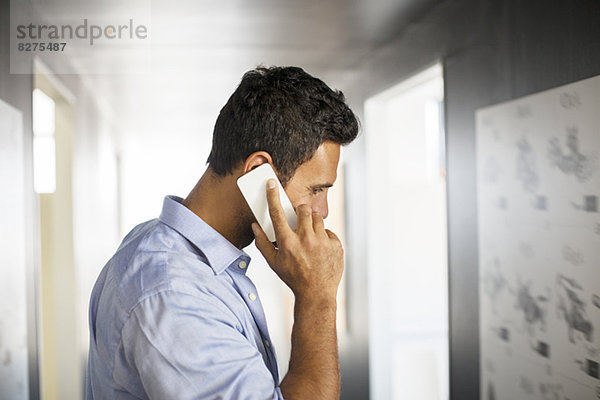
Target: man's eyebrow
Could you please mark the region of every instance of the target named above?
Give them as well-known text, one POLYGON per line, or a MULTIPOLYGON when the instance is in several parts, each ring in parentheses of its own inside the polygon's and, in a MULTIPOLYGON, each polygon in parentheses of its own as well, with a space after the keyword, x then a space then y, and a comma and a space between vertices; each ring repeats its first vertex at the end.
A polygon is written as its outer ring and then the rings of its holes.
POLYGON ((315 189, 325 188, 329 188, 333 186, 333 183, 323 183, 325 184, 321 184, 313 185, 309 186, 309 188, 314 190, 315 189))

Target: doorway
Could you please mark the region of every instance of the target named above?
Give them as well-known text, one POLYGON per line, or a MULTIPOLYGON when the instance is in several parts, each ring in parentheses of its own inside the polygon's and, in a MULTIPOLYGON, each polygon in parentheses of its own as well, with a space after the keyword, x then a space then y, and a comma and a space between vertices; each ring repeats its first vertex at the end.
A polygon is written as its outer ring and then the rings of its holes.
POLYGON ((393 87, 368 99, 365 104, 368 198, 369 306, 370 326, 369 331, 371 399, 448 400, 448 323, 447 256, 446 181, 443 111, 443 72, 441 64, 436 64, 393 87))
POLYGON ((83 381, 80 352, 80 336, 77 315, 78 300, 77 291, 77 279, 74 255, 72 167, 73 163, 74 121, 71 100, 72 96, 41 64, 36 62, 34 78, 33 107, 34 155, 34 188, 38 196, 39 211, 40 267, 38 282, 38 322, 40 349, 39 359, 40 387, 40 397, 47 400, 60 399, 75 399, 83 397, 83 381))

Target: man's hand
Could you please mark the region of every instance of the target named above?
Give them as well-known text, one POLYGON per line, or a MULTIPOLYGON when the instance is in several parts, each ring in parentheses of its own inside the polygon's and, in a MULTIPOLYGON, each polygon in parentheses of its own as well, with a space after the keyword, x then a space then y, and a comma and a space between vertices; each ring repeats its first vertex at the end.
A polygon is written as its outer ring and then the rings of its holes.
POLYGON ((312 399, 329 400, 340 399, 340 378, 337 343, 336 322, 336 294, 343 270, 343 251, 341 243, 334 233, 324 228, 324 223, 320 213, 313 213, 309 205, 301 205, 296 208, 298 221, 296 230, 291 229, 286 220, 279 198, 279 191, 276 185, 267 185, 267 196, 270 214, 274 227, 278 248, 270 243, 264 232, 256 222, 252 224, 257 246, 270 266, 295 294, 294 321, 292 332, 292 347, 288 372, 280 384, 281 391, 286 399, 312 399))
POLYGON ((299 301, 309 298, 325 301, 335 299, 343 270, 343 249, 340 241, 334 233, 324 227, 323 217, 317 212, 312 212, 311 207, 305 204, 298 206, 296 210, 298 221, 296 230, 292 230, 288 224, 279 197, 279 192, 274 184, 272 188, 267 185, 267 197, 270 215, 273 223, 278 248, 269 242, 264 232, 257 223, 253 223, 252 227, 255 234, 256 245, 267 261, 270 266, 277 274, 290 288, 299 301))

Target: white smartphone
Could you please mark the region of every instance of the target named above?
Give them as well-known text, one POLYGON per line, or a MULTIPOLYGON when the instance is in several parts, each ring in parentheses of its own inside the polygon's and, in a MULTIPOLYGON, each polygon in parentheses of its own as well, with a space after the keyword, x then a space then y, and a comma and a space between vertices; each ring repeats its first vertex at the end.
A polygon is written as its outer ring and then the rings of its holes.
POLYGON ((266 163, 255 168, 238 179, 237 184, 259 224, 265 233, 268 239, 272 242, 276 241, 275 234, 271 218, 269 213, 266 192, 266 184, 269 178, 275 178, 279 191, 281 204, 285 214, 288 223, 291 228, 295 230, 297 223, 297 216, 291 203, 273 169, 270 164, 266 163))

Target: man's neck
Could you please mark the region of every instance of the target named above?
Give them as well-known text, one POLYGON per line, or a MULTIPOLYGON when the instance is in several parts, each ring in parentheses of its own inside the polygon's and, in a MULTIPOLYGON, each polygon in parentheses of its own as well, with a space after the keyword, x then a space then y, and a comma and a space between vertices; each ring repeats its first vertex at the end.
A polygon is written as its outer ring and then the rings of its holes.
POLYGON ((197 215, 205 222, 238 248, 246 247, 253 239, 250 228, 251 221, 244 221, 244 211, 241 206, 245 204, 241 194, 236 184, 234 175, 228 175, 224 177, 217 176, 209 167, 188 196, 181 203, 197 215))

